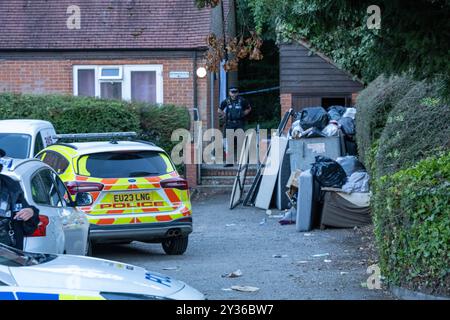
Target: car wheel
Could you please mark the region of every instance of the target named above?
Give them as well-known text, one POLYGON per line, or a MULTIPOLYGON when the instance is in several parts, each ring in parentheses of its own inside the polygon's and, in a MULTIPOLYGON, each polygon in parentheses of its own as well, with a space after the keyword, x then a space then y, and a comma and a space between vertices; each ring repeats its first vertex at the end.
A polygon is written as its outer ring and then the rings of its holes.
POLYGON ((186 251, 188 244, 188 236, 181 236, 179 237, 169 238, 164 240, 162 243, 162 246, 166 254, 171 255, 181 255, 186 251))

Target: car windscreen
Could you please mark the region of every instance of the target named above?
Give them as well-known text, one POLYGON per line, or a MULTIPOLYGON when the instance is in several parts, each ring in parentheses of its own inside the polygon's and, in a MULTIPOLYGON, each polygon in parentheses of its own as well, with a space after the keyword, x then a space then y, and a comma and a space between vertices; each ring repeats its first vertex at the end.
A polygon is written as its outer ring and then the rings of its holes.
POLYGON ((127 178, 138 177, 157 176, 169 173, 175 171, 167 155, 161 152, 155 151, 116 151, 114 152, 107 152, 84 155, 79 158, 76 170, 79 175, 101 178, 127 178))
POLYGON ((6 246, 7 245, 0 244, 0 265, 11 267, 31 266, 41 264, 56 259, 57 255, 48 254, 32 253, 24 252, 20 250, 6 246))
POLYGON ((26 134, 6 133, 0 133, 0 149, 3 149, 6 153, 7 156, 11 158, 22 159, 28 158, 31 142, 31 136, 26 134))

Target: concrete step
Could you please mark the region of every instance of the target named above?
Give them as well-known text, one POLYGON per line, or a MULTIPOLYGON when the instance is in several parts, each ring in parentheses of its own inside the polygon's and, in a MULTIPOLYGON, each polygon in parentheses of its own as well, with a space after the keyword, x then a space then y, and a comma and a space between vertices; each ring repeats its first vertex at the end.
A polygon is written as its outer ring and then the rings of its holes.
MULTIPOLYGON (((233 185, 235 180, 235 176, 202 176, 202 185, 206 185, 217 186, 215 185, 224 186, 231 186, 233 185)), ((245 185, 249 185, 253 182, 254 178, 254 176, 247 176, 245 181, 245 185)))
MULTIPOLYGON (((236 176, 239 167, 236 165, 232 167, 226 167, 220 166, 216 165, 218 166, 202 166, 201 171, 201 173, 202 177, 211 176, 236 176)), ((256 166, 250 166, 247 170, 247 176, 252 176, 256 175, 257 170, 256 166)))

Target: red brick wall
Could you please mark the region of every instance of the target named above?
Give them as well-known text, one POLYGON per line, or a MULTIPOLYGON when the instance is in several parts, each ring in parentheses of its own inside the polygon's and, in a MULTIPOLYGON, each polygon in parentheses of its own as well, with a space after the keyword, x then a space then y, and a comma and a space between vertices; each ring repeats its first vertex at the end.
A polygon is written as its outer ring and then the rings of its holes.
MULTIPOLYGON (((280 94, 281 113, 281 118, 282 120, 285 114, 292 106, 292 94, 280 94)), ((286 132, 291 125, 290 120, 286 126, 285 132, 286 132)))
MULTIPOLYGON (((61 59, 49 60, 8 60, 0 61, 0 92, 15 92, 41 94, 46 93, 50 93, 73 94, 73 65, 103 65, 144 64, 158 64, 163 65, 163 71, 164 103, 171 104, 182 105, 193 108, 193 61, 189 58, 174 58, 172 59, 131 59, 109 60, 65 60, 61 59), (190 71, 190 79, 170 79, 168 74, 172 71, 190 71)), ((207 93, 207 78, 198 79, 198 96, 199 106, 206 118, 207 93)), ((198 59, 197 65, 202 67, 203 63, 202 59, 198 59)))

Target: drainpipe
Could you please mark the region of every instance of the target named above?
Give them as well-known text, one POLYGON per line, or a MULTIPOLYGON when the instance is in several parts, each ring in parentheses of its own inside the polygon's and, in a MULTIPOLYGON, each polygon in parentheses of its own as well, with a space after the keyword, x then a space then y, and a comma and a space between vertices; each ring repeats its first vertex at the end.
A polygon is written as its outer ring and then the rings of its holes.
MULTIPOLYGON (((194 110, 197 110, 196 114, 198 115, 194 118, 194 120, 201 121, 201 113, 198 107, 198 94, 197 69, 197 51, 194 51, 193 56, 193 98, 194 110)), ((202 156, 202 146, 200 142, 202 141, 202 137, 194 137, 194 143, 198 141, 197 147, 200 149, 196 150, 197 154, 197 159, 202 159, 201 154, 202 156)), ((197 185, 201 185, 201 164, 202 160, 197 166, 196 174, 197 176, 197 185)), ((201 136, 201 129, 199 133, 201 136)), ((195 133, 195 128, 194 131, 195 133)))
POLYGON ((215 82, 214 76, 215 78, 215 74, 214 72, 210 72, 210 105, 211 123, 211 128, 214 128, 214 121, 215 107, 215 103, 214 98, 215 90, 214 86, 215 82))

